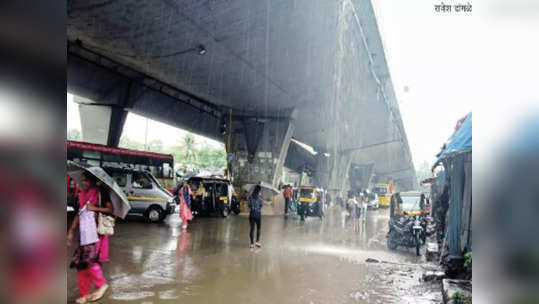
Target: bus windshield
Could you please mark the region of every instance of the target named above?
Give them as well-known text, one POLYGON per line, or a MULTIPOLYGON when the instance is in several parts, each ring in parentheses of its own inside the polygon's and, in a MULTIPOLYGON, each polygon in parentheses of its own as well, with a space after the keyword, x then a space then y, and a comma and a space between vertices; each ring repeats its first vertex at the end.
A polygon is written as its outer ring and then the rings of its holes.
POLYGON ((387 194, 388 190, 387 187, 381 186, 376 186, 374 190, 374 192, 380 196, 382 196, 386 194, 387 194))

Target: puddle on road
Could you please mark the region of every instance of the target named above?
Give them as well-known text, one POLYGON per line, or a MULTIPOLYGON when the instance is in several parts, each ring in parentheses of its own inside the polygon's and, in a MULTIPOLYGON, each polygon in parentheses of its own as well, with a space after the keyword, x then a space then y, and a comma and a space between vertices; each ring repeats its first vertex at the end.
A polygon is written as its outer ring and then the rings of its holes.
MULTIPOLYGON (((440 303, 438 286, 420 283, 422 259, 410 251, 387 251, 385 243, 387 220, 386 210, 369 212, 367 221, 357 232, 344 219, 344 225, 339 212, 329 212, 324 221, 309 217, 304 223, 292 217, 285 221, 282 217, 264 217, 262 223, 262 249, 252 251, 248 250, 248 218, 236 216, 227 219, 207 218, 197 218, 186 232, 180 230, 178 219, 171 218, 163 225, 153 225, 145 223, 119 223, 117 233, 111 240, 111 262, 103 267, 112 289, 100 303, 219 303, 224 301, 232 303, 268 303, 440 303), (382 263, 365 263, 368 258, 378 259, 382 263)), ((68 275, 68 297, 71 301, 77 296, 75 271, 69 270, 68 275)))

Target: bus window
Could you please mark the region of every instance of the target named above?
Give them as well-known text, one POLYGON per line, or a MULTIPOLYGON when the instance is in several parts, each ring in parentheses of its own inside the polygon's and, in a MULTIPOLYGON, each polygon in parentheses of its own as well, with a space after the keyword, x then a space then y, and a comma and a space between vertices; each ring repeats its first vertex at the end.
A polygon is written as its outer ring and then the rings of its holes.
POLYGON ((152 188, 152 184, 149 178, 143 174, 142 174, 138 172, 134 172, 133 175, 132 182, 132 186, 133 188, 142 189, 150 189, 152 188))
POLYGON ((92 166, 98 166, 99 168, 100 164, 100 161, 98 160, 88 159, 84 162, 92 166))
POLYGON ((82 157, 88 159, 95 159, 99 160, 101 157, 101 153, 99 151, 83 150, 82 153, 82 157))
POLYGON ((167 163, 163 163, 163 169, 162 167, 163 173, 163 177, 170 178, 174 177, 172 175, 172 171, 169 164, 167 163))
POLYGON ((117 154, 109 153, 103 153, 102 156, 102 160, 105 162, 120 163, 121 161, 121 156, 117 154))
POLYGON ((148 171, 153 175, 157 177, 162 178, 163 176, 160 170, 162 168, 154 166, 149 166, 145 169, 148 171))

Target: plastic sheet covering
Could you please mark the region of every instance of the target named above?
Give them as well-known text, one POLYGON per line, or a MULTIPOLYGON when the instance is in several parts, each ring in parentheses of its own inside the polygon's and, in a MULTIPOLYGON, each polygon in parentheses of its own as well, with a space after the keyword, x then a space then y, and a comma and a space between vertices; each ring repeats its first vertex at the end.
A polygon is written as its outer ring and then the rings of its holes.
POLYGON ((464 155, 460 154, 453 157, 445 163, 448 165, 446 166, 450 179, 449 209, 448 212, 446 241, 448 248, 449 255, 461 255, 460 246, 460 231, 462 218, 461 216, 462 212, 463 194, 465 174, 464 173, 464 155))
POLYGON ((450 179, 450 191, 448 217, 447 233, 446 238, 449 255, 461 255, 465 249, 471 250, 471 220, 472 198, 472 172, 471 152, 456 155, 446 161, 447 169, 450 179))
POLYGON ((452 135, 446 147, 442 152, 438 159, 435 163, 435 166, 442 160, 450 157, 455 154, 464 152, 471 151, 472 147, 472 113, 469 113, 459 129, 452 135))
POLYGON ((463 206, 462 210, 461 241, 461 251, 472 251, 472 156, 471 152, 465 154, 464 165, 464 179, 463 206))

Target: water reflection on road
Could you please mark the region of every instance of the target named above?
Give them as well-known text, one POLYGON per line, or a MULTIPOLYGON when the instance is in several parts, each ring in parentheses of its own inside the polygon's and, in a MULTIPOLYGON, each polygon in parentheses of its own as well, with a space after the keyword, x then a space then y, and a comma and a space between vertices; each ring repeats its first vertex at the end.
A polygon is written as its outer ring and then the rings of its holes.
MULTIPOLYGON (((356 231, 339 207, 328 210, 325 219, 309 218, 304 222, 295 217, 264 217, 262 221, 262 249, 250 250, 248 246, 248 218, 243 216, 231 216, 227 219, 217 218, 197 218, 185 232, 181 230, 177 214, 170 217, 162 224, 150 224, 139 221, 122 222, 118 224, 116 233, 111 239, 111 262, 103 266, 111 288, 101 303, 323 303, 430 303, 439 301, 434 286, 426 287, 419 284, 422 257, 416 257, 411 250, 387 251, 385 239, 387 229, 388 209, 369 211, 366 222, 356 231), (375 258, 385 263, 365 263, 366 258, 375 258)), ((68 270, 68 304, 77 296, 75 270, 68 270)))

